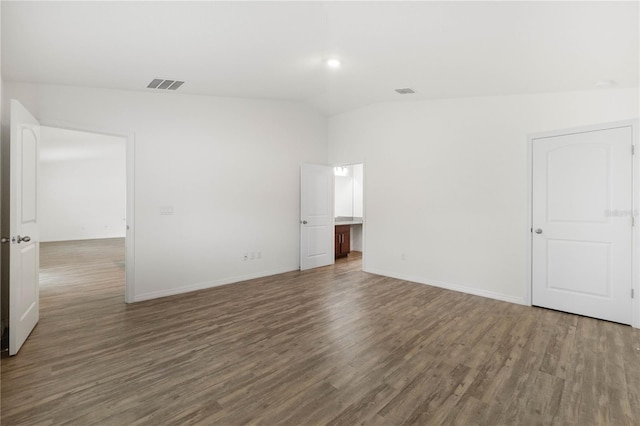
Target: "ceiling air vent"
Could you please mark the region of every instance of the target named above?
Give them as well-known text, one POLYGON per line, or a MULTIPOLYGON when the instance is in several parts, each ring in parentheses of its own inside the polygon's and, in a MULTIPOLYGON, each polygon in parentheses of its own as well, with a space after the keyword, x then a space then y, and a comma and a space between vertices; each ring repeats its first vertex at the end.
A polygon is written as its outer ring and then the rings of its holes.
POLYGON ((155 89, 170 90, 175 90, 179 88, 185 81, 168 80, 160 79, 154 79, 148 84, 147 88, 155 89))
POLYGON ((402 95, 409 94, 414 94, 415 92, 413 89, 409 88, 402 88, 400 89, 395 89, 396 92, 402 95))

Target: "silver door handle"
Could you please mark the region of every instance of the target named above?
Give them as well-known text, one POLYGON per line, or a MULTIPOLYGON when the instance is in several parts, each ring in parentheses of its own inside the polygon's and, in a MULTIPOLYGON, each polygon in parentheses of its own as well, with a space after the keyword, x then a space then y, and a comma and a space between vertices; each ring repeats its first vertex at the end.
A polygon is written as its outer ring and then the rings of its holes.
POLYGON ((0 239, 0 243, 9 243, 11 241, 10 238, 7 238, 3 237, 0 239))
POLYGON ((302 220, 304 221, 301 221, 301 223, 306 225, 308 222, 306 220, 302 220))
POLYGON ((16 241, 18 244, 22 242, 28 242, 32 239, 28 236, 21 237, 20 234, 19 236, 18 234, 16 241))
POLYGON ((538 228, 535 230, 536 234, 542 234, 543 230, 540 228, 538 228))

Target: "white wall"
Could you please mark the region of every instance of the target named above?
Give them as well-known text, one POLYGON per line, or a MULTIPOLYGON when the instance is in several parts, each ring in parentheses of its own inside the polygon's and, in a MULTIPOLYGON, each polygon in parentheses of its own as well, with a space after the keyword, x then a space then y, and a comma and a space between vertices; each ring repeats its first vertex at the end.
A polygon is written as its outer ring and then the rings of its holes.
POLYGON ((131 230, 135 235, 135 300, 141 300, 297 269, 299 265, 299 167, 302 162, 327 163, 326 124, 325 118, 298 103, 194 96, 163 92, 134 92, 5 82, 5 100, 16 97, 45 125, 126 135, 135 133, 135 221, 131 230), (261 250, 263 258, 243 262, 243 252, 261 250), (173 207, 173 215, 160 215, 161 208, 173 207))
POLYGON ((363 225, 359 224, 360 225, 352 225, 350 231, 350 248, 352 251, 356 251, 363 252, 363 225))
POLYGON ((363 193, 363 164, 355 164, 351 166, 353 173, 353 217, 363 217, 363 193))
POLYGON ((353 178, 352 180, 351 169, 348 176, 334 176, 335 186, 335 202, 334 206, 335 210, 335 217, 349 217, 353 216, 353 178))
MULTIPOLYGON (((364 217, 363 211, 364 205, 363 197, 364 193, 363 185, 364 183, 363 168, 363 164, 355 164, 352 166, 353 174, 353 188, 354 193, 353 202, 353 217, 364 217)), ((351 250, 363 252, 363 225, 356 225, 351 227, 351 250)))
POLYGON ((367 271, 451 288, 514 302, 524 302, 526 268, 525 243, 529 227, 527 220, 527 134, 531 133, 638 117, 639 112, 637 88, 598 91, 378 104, 335 116, 329 119, 329 160, 331 164, 346 164, 364 160, 366 167, 365 209, 366 213, 364 256, 367 271))
POLYGON ((41 133, 38 210, 41 242, 124 237, 126 230, 126 138, 59 129, 42 126, 41 133))

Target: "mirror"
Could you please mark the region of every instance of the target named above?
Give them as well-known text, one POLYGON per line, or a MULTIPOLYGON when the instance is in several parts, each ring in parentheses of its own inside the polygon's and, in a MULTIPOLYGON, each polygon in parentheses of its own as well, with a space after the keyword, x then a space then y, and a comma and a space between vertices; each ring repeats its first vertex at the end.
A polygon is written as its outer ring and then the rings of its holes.
POLYGON ((350 165, 335 167, 334 171, 335 177, 335 218, 357 218, 361 219, 363 215, 363 164, 350 165))

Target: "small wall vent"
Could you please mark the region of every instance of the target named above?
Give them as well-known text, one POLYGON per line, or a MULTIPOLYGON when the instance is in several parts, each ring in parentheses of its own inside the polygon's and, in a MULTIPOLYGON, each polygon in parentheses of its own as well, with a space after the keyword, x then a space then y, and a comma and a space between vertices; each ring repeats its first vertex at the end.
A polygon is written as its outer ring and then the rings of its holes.
POLYGON ((400 89, 395 89, 396 92, 402 95, 409 94, 414 94, 415 92, 413 89, 409 88, 402 88, 400 89))
POLYGON ((168 80, 162 79, 154 79, 148 84, 147 88, 155 89, 168 90, 177 90, 185 81, 168 80))

